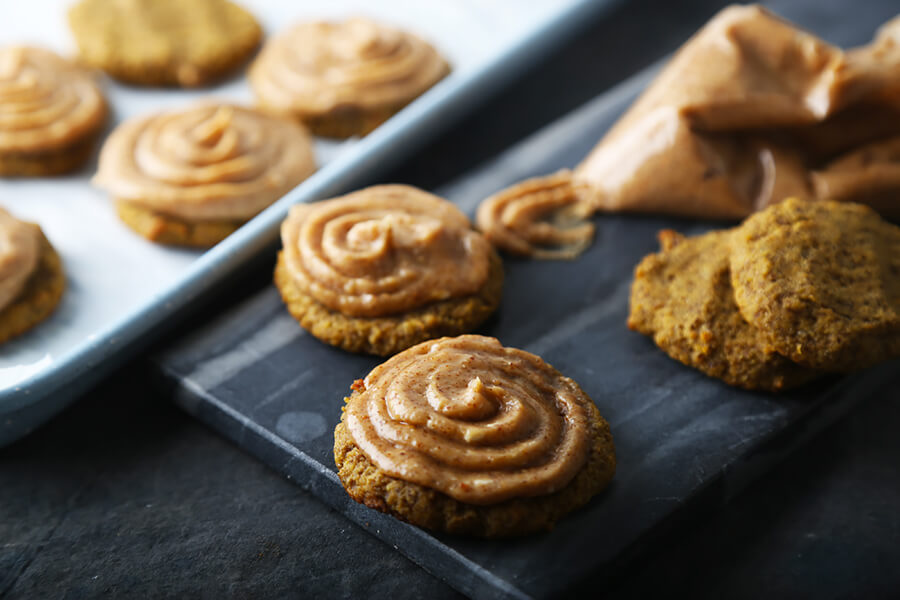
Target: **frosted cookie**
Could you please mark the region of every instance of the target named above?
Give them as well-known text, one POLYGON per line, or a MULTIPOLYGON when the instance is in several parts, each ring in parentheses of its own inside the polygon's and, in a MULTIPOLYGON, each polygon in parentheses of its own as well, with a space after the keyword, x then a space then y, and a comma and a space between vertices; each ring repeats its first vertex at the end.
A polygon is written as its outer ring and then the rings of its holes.
POLYGON ((352 499, 421 527, 458 534, 492 538, 525 534, 551 528, 559 518, 583 505, 607 486, 615 472, 615 452, 608 424, 579 385, 531 353, 503 346, 494 338, 472 335, 423 342, 389 359, 353 385, 335 432, 334 454, 339 477, 352 499))
POLYGON ((401 185, 385 185, 367 188, 343 197, 293 207, 281 230, 283 246, 275 272, 275 281, 290 312, 304 328, 321 340, 349 351, 388 355, 427 339, 466 332, 480 325, 498 307, 502 293, 503 272, 501 261, 484 237, 472 229, 468 218, 450 202, 418 189, 401 185))
POLYGON ((650 336, 659 347, 671 357, 708 375, 745 389, 780 391, 806 383, 817 375, 815 371, 799 366, 776 352, 768 343, 764 333, 751 325, 742 317, 734 298, 729 264, 732 230, 712 232, 687 239, 669 229, 660 232, 661 251, 644 258, 636 268, 630 296, 629 328, 650 336))
POLYGON ((89 73, 52 52, 38 48, 19 46, 0 47, 0 175, 25 176, 53 175, 71 171, 82 165, 90 156, 107 115, 107 106, 99 87, 89 73))
POLYGON ((295 186, 315 170, 311 138, 300 125, 250 109, 214 103, 201 103, 186 109, 130 119, 116 128, 103 146, 94 183, 109 192, 116 199, 119 214, 123 221, 144 237, 159 243, 204 247, 215 244, 295 186))
POLYGON ((866 367, 900 355, 900 228, 883 220, 871 209, 862 205, 824 201, 809 202, 792 198, 750 217, 734 234, 730 265, 736 303, 745 319, 760 330, 774 349, 799 364, 830 371, 848 371, 866 367))
POLYGON ((449 71, 448 64, 431 45, 414 35, 367 19, 357 18, 341 22, 315 22, 298 24, 268 41, 249 70, 248 76, 260 107, 270 111, 290 115, 306 124, 315 135, 340 138, 368 133, 444 77, 449 71))
POLYGON ((37 225, 19 221, 0 207, 0 343, 27 331, 48 317, 59 302, 65 287, 65 278, 60 259, 37 225))
POLYGON ((187 87, 205 85, 233 71, 244 62, 258 45, 262 35, 260 27, 251 14, 228 0, 82 0, 69 10, 69 21, 84 63, 103 70, 116 79, 139 85, 174 85, 187 87))

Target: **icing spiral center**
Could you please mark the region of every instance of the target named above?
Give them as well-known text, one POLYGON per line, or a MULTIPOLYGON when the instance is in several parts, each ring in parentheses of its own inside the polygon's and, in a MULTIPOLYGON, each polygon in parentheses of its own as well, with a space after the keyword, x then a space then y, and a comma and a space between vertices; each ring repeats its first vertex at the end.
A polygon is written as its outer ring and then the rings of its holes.
POLYGON ((567 485, 586 461, 590 447, 587 403, 592 402, 576 384, 530 353, 501 346, 496 339, 473 335, 424 342, 397 355, 373 370, 347 405, 347 426, 358 447, 380 468, 392 476, 433 488, 461 501, 476 504, 491 504, 512 498, 549 494, 567 485))

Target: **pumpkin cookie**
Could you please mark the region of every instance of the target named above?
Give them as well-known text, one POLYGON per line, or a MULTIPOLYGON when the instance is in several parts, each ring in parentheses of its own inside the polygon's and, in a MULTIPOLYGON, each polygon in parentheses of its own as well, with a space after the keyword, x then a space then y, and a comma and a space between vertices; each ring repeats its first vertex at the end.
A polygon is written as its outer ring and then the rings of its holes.
POLYGON ((0 344, 26 331, 47 318, 59 302, 65 287, 65 279, 60 258, 43 234, 38 226, 17 220, 4 210, 0 208, 0 344))
POLYGON ((389 359, 353 385, 335 432, 334 454, 339 477, 353 500, 424 528, 458 534, 492 538, 520 535, 552 528, 559 518, 583 505, 607 486, 615 472, 615 452, 608 424, 579 385, 531 353, 501 346, 495 338, 467 335, 423 342, 389 359))
POLYGON ((248 72, 249 79, 260 106, 269 111, 290 115, 306 124, 315 135, 342 138, 368 133, 444 77, 449 71, 448 64, 431 45, 414 35, 365 19, 357 18, 338 23, 318 22, 299 24, 267 42, 248 72))
POLYGON ((291 314, 317 338, 349 351, 388 355, 427 339, 466 332, 481 324, 498 307, 502 293, 503 270, 500 259, 481 235, 472 230, 468 218, 450 202, 410 186, 386 185, 368 188, 343 197, 293 207, 281 230, 283 245, 275 272, 275 281, 291 314))
POLYGON ((746 322, 739 311, 732 292, 729 263, 729 242, 733 231, 718 231, 687 239, 669 229, 659 233, 662 252, 645 257, 636 269, 630 300, 629 328, 650 336, 659 347, 671 357, 708 375, 742 388, 776 391, 798 386, 814 378, 817 372, 796 365, 770 347, 763 333, 746 322))
POLYGON ((0 175, 25 176, 53 175, 71 171, 82 165, 90 156, 106 118, 107 107, 100 89, 89 73, 49 51, 37 48, 20 46, 0 47, 0 175))
POLYGON ((234 3, 224 0, 133 0, 112 2, 108 0, 83 0, 69 10, 69 22, 84 62, 105 71, 114 78, 137 85, 173 85, 187 87, 205 85, 233 71, 246 60, 258 45, 262 35, 260 27, 252 15, 234 3))
POLYGON ((144 237, 159 243, 203 247, 214 245, 311 174, 315 168, 311 139, 300 125, 246 108, 212 103, 202 103, 188 109, 132 119, 116 128, 103 146, 94 183, 108 191, 117 201, 119 214, 123 221, 144 237))
POLYGON ((870 208, 860 205, 827 201, 809 202, 791 198, 751 217, 735 233, 731 258, 731 278, 737 305, 745 319, 759 329, 774 349, 797 363, 813 368, 835 371, 849 371, 866 367, 900 355, 900 228, 884 221, 870 208))

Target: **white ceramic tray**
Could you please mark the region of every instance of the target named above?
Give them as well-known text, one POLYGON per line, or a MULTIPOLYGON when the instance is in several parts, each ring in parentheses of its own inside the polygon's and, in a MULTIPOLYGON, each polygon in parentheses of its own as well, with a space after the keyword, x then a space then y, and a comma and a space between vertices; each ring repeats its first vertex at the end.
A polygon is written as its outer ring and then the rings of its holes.
MULTIPOLYGON (((423 2, 412 0, 331 0, 327 3, 297 3, 274 0, 242 1, 260 20, 268 36, 301 19, 365 15, 415 31, 436 45, 454 66, 452 74, 365 138, 339 142, 316 140, 319 171, 219 245, 205 253, 159 247, 139 238, 119 222, 107 197, 88 182, 96 167, 95 160, 78 173, 66 177, 0 180, 0 204, 19 217, 39 223, 63 258, 69 286, 59 307, 46 323, 0 347, 0 445, 17 439, 63 408, 72 398, 150 340, 160 325, 276 238, 278 226, 290 205, 344 192, 408 154, 528 66, 581 25, 598 16, 616 0, 466 0, 423 2)), ((67 1, 5 2, 0 10, 0 39, 4 43, 33 43, 71 55, 75 47, 66 24, 67 1)), ((134 88, 103 80, 113 114, 110 127, 126 118, 155 110, 186 105, 197 98, 213 97, 249 103, 252 96, 244 78, 238 77, 216 87, 200 90, 134 88)))

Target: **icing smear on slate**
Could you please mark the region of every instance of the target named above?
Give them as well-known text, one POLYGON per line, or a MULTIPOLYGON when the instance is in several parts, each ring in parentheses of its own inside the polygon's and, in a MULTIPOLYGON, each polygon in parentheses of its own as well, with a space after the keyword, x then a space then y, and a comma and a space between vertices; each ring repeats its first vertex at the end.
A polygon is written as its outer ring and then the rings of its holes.
POLYGON ((203 362, 186 377, 202 389, 211 389, 229 379, 273 352, 278 350, 306 333, 288 313, 275 317, 235 347, 220 355, 203 362))

